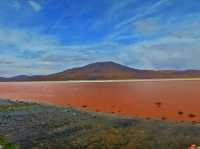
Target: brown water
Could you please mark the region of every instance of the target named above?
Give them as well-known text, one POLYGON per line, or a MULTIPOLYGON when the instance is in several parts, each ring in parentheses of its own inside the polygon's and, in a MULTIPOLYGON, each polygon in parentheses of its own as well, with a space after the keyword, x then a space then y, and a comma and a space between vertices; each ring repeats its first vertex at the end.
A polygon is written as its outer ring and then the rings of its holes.
POLYGON ((4 98, 8 98, 26 101, 46 102, 55 104, 60 105, 70 105, 76 107, 83 107, 89 110, 98 111, 111 112, 120 114, 125 115, 133 116, 152 117, 175 120, 179 120, 200 121, 200 80, 175 80, 167 81, 150 81, 128 82, 86 82, 82 83, 50 82, 38 82, 8 83, 0 83, 0 97, 4 98))

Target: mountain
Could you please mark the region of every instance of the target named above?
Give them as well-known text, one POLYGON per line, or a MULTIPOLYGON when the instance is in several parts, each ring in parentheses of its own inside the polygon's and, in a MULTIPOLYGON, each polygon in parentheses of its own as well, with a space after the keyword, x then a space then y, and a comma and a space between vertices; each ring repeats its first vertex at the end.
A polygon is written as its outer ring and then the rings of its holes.
POLYGON ((17 76, 10 78, 0 78, 0 81, 55 81, 74 80, 108 80, 129 79, 142 79, 163 78, 200 78, 200 70, 186 70, 182 71, 170 70, 161 70, 157 71, 153 70, 141 70, 132 68, 113 62, 98 62, 96 63, 88 64, 88 65, 81 67, 70 69, 57 73, 48 75, 34 76, 27 76, 25 75, 17 76))
POLYGON ((3 81, 7 81, 7 78, 1 77, 0 78, 1 83, 3 81))
POLYGON ((30 77, 27 75, 20 75, 12 77, 12 79, 16 80, 19 79, 26 79, 30 77))

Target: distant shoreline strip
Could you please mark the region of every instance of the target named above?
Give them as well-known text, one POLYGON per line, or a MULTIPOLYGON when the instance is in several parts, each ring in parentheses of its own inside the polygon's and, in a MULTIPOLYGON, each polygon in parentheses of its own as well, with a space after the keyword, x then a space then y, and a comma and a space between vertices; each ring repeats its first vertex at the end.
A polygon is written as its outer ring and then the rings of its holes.
POLYGON ((107 83, 128 82, 155 82, 172 81, 200 81, 200 78, 174 78, 170 79, 134 79, 118 80, 75 80, 59 81, 21 81, 5 82, 0 82, 0 84, 17 83, 107 83))

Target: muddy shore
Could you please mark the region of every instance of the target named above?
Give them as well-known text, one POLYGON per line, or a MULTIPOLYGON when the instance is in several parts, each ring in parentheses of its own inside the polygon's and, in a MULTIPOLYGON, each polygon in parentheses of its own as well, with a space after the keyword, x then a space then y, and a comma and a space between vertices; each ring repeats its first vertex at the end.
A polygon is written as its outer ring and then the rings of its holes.
POLYGON ((0 99, 0 143, 5 149, 9 148, 9 144, 12 148, 31 149, 88 149, 113 149, 153 149, 157 148, 162 149, 186 149, 191 144, 200 144, 200 126, 198 123, 184 122, 183 123, 177 122, 172 122, 166 121, 163 117, 163 120, 148 119, 124 117, 107 113, 102 113, 88 112, 83 109, 75 109, 71 107, 61 107, 49 105, 20 102, 12 102, 14 101, 0 99), (4 144, 1 144, 2 140, 4 140, 4 144))

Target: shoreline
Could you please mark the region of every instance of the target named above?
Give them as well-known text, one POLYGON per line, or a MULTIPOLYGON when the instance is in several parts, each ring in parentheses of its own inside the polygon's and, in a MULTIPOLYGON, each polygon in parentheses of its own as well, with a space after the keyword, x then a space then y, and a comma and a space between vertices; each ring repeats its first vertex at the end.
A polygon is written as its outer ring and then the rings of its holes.
POLYGON ((111 80, 74 80, 58 81, 0 81, 1 85, 3 82, 3 84, 12 83, 31 83, 29 82, 34 83, 113 83, 134 82, 158 82, 175 81, 200 81, 200 78, 165 78, 161 79, 127 79, 111 80))

